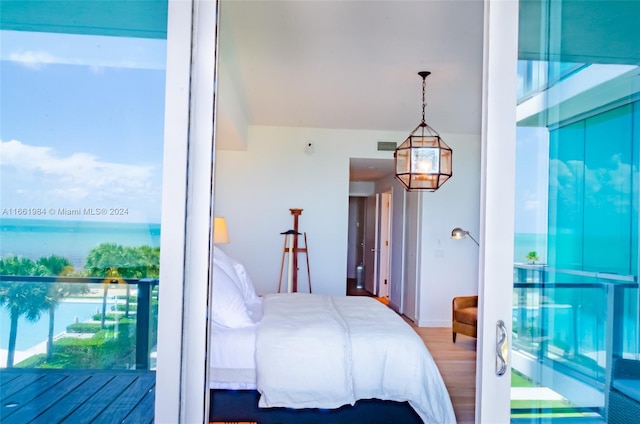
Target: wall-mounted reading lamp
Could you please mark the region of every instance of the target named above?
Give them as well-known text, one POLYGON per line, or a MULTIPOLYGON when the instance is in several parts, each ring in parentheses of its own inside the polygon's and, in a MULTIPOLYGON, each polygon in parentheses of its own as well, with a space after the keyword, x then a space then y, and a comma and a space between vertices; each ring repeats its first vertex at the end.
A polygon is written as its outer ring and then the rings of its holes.
POLYGON ((467 236, 471 239, 479 246, 479 244, 477 240, 473 238, 469 232, 458 227, 457 227, 452 230, 451 234, 451 238, 456 240, 460 240, 466 237, 467 236))

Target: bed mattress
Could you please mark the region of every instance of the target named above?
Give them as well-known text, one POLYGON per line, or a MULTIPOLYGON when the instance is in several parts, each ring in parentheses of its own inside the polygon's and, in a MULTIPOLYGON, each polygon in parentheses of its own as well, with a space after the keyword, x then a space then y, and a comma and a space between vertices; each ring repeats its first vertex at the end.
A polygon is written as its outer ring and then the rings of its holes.
POLYGON ((257 388, 261 395, 259 403, 260 407, 319 408, 335 408, 348 404, 353 405, 359 399, 376 399, 409 402, 425 423, 455 423, 456 419, 450 398, 436 364, 421 339, 401 317, 380 302, 368 297, 339 297, 294 293, 290 294, 267 295, 264 299, 264 316, 258 327, 256 342, 257 388))
MULTIPOLYGON (((211 329, 210 368, 210 388, 240 390, 256 389, 256 368, 255 353, 257 324, 240 328, 228 328, 213 322, 211 329)), ((262 316, 261 304, 256 306, 252 312, 252 319, 259 321, 262 316)))
POLYGON ((214 324, 211 333, 211 369, 210 387, 214 389, 257 390, 260 394, 259 407, 264 408, 280 407, 333 409, 345 405, 354 405, 359 399, 374 399, 408 402, 425 423, 452 423, 456 421, 449 395, 434 361, 421 339, 395 312, 373 299, 364 297, 339 297, 296 293, 264 295, 262 306, 265 315, 256 325, 239 328, 228 328, 214 324))

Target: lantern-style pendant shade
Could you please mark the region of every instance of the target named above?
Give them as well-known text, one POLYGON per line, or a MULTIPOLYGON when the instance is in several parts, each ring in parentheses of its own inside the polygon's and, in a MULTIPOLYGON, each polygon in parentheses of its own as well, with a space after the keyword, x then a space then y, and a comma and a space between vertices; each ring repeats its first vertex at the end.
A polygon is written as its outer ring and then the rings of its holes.
POLYGON ((395 154, 396 176, 408 191, 417 190, 435 191, 452 176, 452 149, 443 141, 441 137, 427 125, 420 124, 396 150, 395 154))
POLYGON ((419 75, 423 78, 422 121, 399 147, 395 151, 395 176, 409 191, 416 190, 435 191, 452 176, 452 150, 442 139, 436 131, 425 122, 425 99, 425 79, 429 72, 420 72, 419 75))

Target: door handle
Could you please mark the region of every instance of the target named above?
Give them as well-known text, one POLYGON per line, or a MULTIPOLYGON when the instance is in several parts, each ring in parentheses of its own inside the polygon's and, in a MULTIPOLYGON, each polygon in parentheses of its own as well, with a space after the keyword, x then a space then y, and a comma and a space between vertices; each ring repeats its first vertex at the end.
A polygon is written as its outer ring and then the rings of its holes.
POLYGON ((508 335, 506 327, 503 321, 499 320, 496 324, 496 375, 500 377, 506 373, 508 366, 508 352, 509 350, 508 335))

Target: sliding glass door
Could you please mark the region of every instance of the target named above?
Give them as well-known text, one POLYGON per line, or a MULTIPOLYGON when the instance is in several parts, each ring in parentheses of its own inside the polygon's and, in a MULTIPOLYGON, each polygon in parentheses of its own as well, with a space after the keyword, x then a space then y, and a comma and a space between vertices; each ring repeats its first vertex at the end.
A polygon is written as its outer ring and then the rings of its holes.
POLYGON ((638 67, 640 52, 635 41, 639 35, 634 18, 640 15, 640 3, 619 1, 578 2, 541 0, 518 2, 518 28, 509 25, 515 14, 496 17, 496 11, 516 2, 488 2, 488 19, 486 95, 484 195, 485 215, 483 258, 483 333, 478 345, 479 373, 478 422, 547 422, 563 420, 620 423, 635 422, 640 413, 640 359, 638 269, 638 208, 640 117, 638 67), (508 349, 507 387, 492 373, 502 361, 496 359, 496 342, 504 337, 495 327, 497 318, 505 321, 508 349), (501 125, 513 125, 511 133, 496 141, 491 131, 501 125), (495 206, 491 193, 502 187, 501 207, 495 206), (516 58, 508 40, 518 38, 516 58), (501 244, 511 232, 511 251, 501 244), (500 97, 502 90, 512 90, 514 98, 500 97), (508 278, 501 273, 506 263, 511 264, 508 278), (496 31, 504 37, 499 43, 492 43, 496 31), (502 228, 490 225, 501 215, 502 228), (511 203, 511 219, 502 209, 511 203), (491 83, 500 76, 501 90, 491 83), (491 178, 498 171, 501 178, 491 178))
POLYGON ((638 331, 638 157, 640 113, 638 67, 637 30, 634 21, 640 12, 637 2, 544 2, 521 2, 521 36, 518 66, 519 77, 516 151, 517 155, 514 255, 512 417, 552 421, 568 417, 616 422, 628 422, 625 417, 637 419, 640 403, 632 394, 640 387, 640 355, 638 331))
POLYGON ((0 229, 0 380, 3 400, 0 421, 22 423, 31 420, 53 422, 199 422, 205 420, 206 321, 212 193, 212 128, 217 2, 151 0, 143 1, 91 1, 2 1, 0 20, 0 229), (193 59, 200 64, 195 70, 190 67, 193 59))
POLYGON ((107 13, 105 2, 51 2, 4 2, 2 6, 0 108, 1 214, 2 240, 0 244, 1 307, 0 367, 25 369, 85 369, 150 371, 155 370, 159 284, 165 83, 167 2, 119 2, 107 13))

